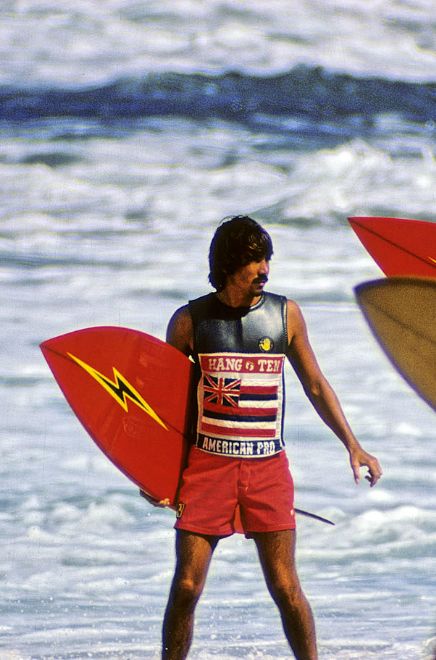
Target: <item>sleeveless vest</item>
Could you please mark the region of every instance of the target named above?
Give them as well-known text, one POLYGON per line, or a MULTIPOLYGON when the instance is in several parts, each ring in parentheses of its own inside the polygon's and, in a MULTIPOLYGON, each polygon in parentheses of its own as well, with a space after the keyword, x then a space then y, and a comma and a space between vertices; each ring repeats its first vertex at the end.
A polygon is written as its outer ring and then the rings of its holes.
POLYGON ((200 449, 217 455, 248 458, 270 456, 283 450, 284 392, 283 370, 287 345, 286 310, 286 298, 272 293, 264 293, 258 304, 252 307, 232 308, 222 303, 215 294, 211 293, 188 303, 193 323, 196 384, 196 404, 194 408, 197 425, 194 433, 196 446, 200 449))

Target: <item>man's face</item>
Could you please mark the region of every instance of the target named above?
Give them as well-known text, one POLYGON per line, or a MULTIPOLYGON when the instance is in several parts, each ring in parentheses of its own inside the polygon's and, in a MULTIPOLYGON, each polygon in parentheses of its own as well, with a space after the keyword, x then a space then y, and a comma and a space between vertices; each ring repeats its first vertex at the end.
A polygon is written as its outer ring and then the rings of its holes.
POLYGON ((260 296, 268 279, 269 269, 269 260, 263 259, 260 261, 253 261, 240 268, 232 275, 228 276, 228 284, 238 288, 241 292, 247 296, 257 297, 260 296))

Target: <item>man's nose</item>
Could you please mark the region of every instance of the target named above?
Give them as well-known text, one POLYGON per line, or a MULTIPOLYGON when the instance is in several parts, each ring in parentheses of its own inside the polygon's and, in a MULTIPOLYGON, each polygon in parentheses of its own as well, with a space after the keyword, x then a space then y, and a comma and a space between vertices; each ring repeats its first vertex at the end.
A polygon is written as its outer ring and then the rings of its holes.
POLYGON ((260 262, 259 263, 259 274, 266 275, 268 275, 269 271, 269 262, 265 259, 264 259, 260 262))

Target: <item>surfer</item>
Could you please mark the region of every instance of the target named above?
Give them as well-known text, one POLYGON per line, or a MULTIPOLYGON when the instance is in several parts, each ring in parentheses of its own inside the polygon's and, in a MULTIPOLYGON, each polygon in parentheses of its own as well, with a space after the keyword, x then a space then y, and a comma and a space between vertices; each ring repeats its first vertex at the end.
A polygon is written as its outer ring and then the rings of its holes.
POLYGON ((294 557, 296 536, 292 481, 282 435, 284 406, 283 367, 287 356, 315 410, 346 447, 355 481, 359 483, 361 467, 368 468, 367 479, 373 487, 383 473, 378 461, 363 449, 351 431, 336 395, 321 371, 309 342, 304 319, 297 303, 280 296, 265 292, 273 250, 270 236, 257 222, 246 216, 235 216, 218 227, 212 240, 209 255, 210 270, 209 279, 216 291, 193 301, 175 312, 168 325, 167 342, 195 360, 196 378, 196 406, 194 439, 180 489, 176 526, 176 567, 163 624, 163 660, 186 658, 192 641, 195 608, 204 587, 211 558, 220 538, 228 536, 238 529, 238 515, 246 535, 254 540, 268 588, 279 610, 285 635, 296 658, 310 660, 317 658, 315 626, 311 609, 299 583, 294 557))

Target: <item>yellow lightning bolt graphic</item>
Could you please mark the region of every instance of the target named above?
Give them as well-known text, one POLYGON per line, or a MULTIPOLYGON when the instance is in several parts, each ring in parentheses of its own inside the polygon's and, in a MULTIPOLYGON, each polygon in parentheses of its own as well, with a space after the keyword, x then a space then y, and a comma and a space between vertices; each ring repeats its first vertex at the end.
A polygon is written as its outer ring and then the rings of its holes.
POLYGON ((68 356, 81 367, 101 385, 116 401, 127 413, 128 411, 127 397, 136 405, 150 416, 155 421, 167 431, 167 427, 157 414, 143 398, 140 394, 122 375, 114 366, 113 371, 115 382, 111 380, 83 361, 79 358, 68 352, 68 356))

